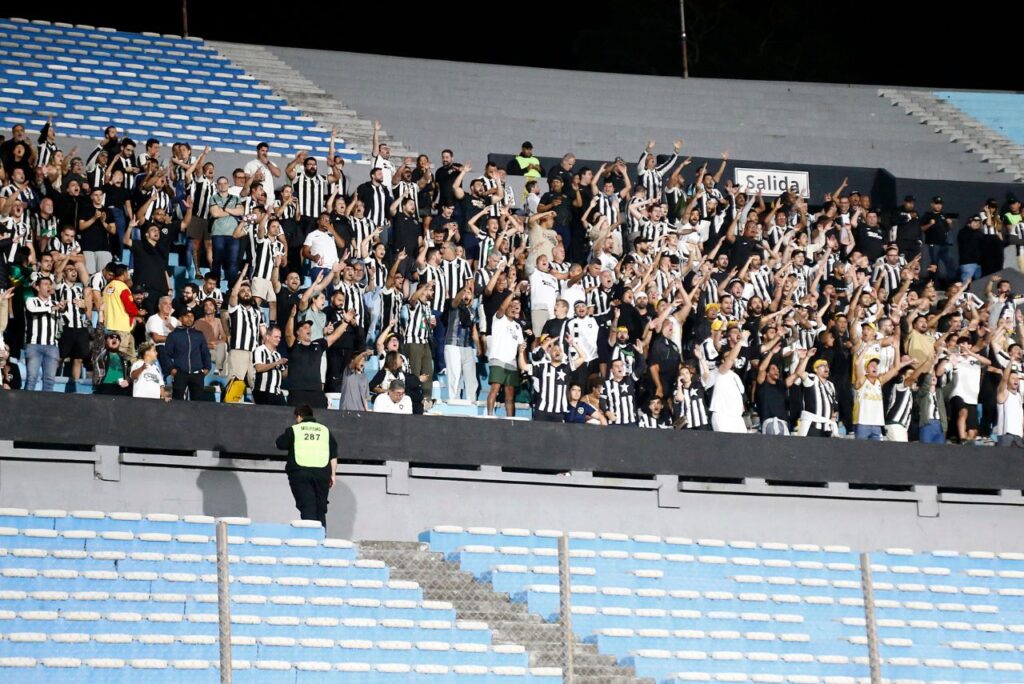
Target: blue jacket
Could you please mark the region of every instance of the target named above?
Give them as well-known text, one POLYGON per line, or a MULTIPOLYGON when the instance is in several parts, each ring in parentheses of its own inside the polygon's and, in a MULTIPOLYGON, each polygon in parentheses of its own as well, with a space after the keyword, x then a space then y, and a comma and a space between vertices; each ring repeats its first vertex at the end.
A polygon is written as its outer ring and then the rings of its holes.
POLYGON ((178 326, 167 336, 164 348, 164 353, 169 362, 170 367, 162 370, 167 374, 173 369, 189 374, 202 370, 209 371, 212 367, 210 352, 205 338, 202 333, 192 328, 178 326))

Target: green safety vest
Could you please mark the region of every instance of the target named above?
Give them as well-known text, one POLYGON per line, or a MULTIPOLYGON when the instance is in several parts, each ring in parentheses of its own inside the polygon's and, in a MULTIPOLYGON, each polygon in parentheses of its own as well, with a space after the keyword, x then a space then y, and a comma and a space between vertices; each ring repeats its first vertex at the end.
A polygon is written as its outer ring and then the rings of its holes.
POLYGON ((300 467, 317 468, 322 468, 327 466, 329 462, 329 446, 330 434, 328 428, 316 422, 307 421, 292 426, 293 432, 295 461, 300 467))
POLYGON ((515 159, 521 170, 524 170, 524 177, 532 179, 537 179, 541 178, 541 172, 533 165, 539 164, 539 160, 535 157, 522 157, 521 155, 517 155, 515 159))

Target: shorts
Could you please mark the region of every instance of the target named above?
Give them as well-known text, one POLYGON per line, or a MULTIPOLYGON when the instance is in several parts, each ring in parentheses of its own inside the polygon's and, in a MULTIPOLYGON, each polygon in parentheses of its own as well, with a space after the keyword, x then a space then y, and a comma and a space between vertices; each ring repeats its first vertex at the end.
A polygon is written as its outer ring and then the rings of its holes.
POLYGON ((60 359, 88 360, 90 357, 90 346, 91 340, 88 328, 65 328, 62 333, 58 341, 58 348, 60 359))
POLYGON ((490 365, 488 378, 489 384, 493 384, 502 385, 508 387, 518 388, 521 383, 521 377, 519 372, 515 370, 511 370, 495 365, 490 365))
POLYGON ((186 230, 187 237, 191 239, 210 239, 211 235, 210 230, 210 220, 193 216, 186 230))
POLYGON ((251 284, 251 292, 254 297, 262 300, 268 303, 277 301, 275 292, 271 281, 263 278, 253 278, 251 284))
POLYGON ((951 412, 950 417, 950 422, 958 420, 960 409, 967 409, 966 424, 966 430, 974 430, 978 429, 977 404, 967 404, 960 396, 954 396, 950 401, 951 412))

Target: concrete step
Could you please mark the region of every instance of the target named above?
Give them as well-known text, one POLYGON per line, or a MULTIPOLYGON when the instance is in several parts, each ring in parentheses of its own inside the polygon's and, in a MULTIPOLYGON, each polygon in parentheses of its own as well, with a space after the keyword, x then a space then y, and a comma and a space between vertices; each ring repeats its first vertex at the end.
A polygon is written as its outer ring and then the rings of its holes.
MULTIPOLYGON (((425 544, 417 542, 385 542, 365 541, 359 543, 360 557, 384 561, 390 568, 392 578, 418 582, 426 600, 448 601, 454 606, 458 620, 481 620, 490 626, 493 643, 519 644, 528 650, 530 666, 561 667, 563 659, 560 628, 557 624, 543 622, 539 616, 528 612, 523 604, 513 604, 506 595, 495 592, 489 583, 481 582, 445 560, 442 554, 429 551, 425 544)), ((573 636, 574 681, 613 684, 635 684, 641 681, 630 668, 620 667, 613 656, 599 653, 594 645, 582 643, 573 636)))

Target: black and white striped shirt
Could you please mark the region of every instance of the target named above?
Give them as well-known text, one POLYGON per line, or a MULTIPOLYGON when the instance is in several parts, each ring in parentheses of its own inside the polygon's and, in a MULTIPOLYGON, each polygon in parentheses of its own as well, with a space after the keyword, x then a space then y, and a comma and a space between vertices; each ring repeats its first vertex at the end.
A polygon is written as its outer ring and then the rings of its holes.
POLYGON ((36 238, 49 237, 56 237, 59 224, 57 217, 53 215, 47 218, 43 218, 40 214, 32 213, 29 218, 32 233, 36 238))
POLYGON ((336 290, 344 292, 345 296, 345 308, 348 310, 353 310, 360 325, 364 324, 365 307, 363 300, 363 289, 358 283, 354 282, 350 283, 342 281, 336 290))
POLYGON ((370 202, 365 204, 364 210, 365 212, 364 216, 370 220, 374 226, 380 226, 385 225, 388 221, 388 211, 391 199, 390 195, 386 188, 382 185, 378 185, 370 184, 369 188, 370 194, 370 202))
POLYGON ((462 288, 467 280, 472 279, 472 271, 468 261, 461 257, 457 257, 450 261, 442 259, 438 268, 440 273, 440 278, 443 283, 448 299, 454 297, 462 288))
POLYGON ((112 162, 114 171, 120 169, 124 175, 124 188, 129 191, 133 190, 135 186, 137 174, 129 171, 128 168, 143 168, 139 159, 134 157, 126 159, 124 156, 119 154, 112 162))
POLYGON ((54 307, 56 303, 52 298, 44 299, 37 296, 27 299, 25 303, 26 325, 26 344, 49 345, 57 345, 58 314, 54 307))
POLYGON ((619 213, 620 197, 616 194, 609 196, 603 194, 599 194, 596 210, 599 215, 607 218, 609 224, 613 225, 618 221, 619 213))
POLYGON ((228 313, 230 326, 229 343, 229 349, 236 350, 253 351, 259 344, 261 333, 260 328, 263 323, 262 311, 255 306, 248 306, 237 305, 228 307, 228 313))
POLYGON ((564 361, 558 365, 554 365, 549 355, 541 348, 536 348, 531 355, 531 367, 533 382, 533 392, 534 408, 541 412, 563 414, 568 410, 568 388, 571 372, 570 366, 564 361))
POLYGON ((329 182, 325 175, 316 174, 309 176, 303 171, 296 176, 293 186, 298 205, 299 212, 306 217, 317 217, 324 211, 326 201, 329 195, 329 182))
POLYGON ((267 235, 259 237, 259 228, 255 226, 250 226, 248 232, 250 247, 250 253, 252 261, 252 278, 260 278, 268 281, 272 279, 276 256, 284 253, 284 248, 280 241, 267 235))
POLYGON ((384 287, 381 292, 381 330, 386 329, 393 321, 392 331, 396 334, 401 335, 402 331, 401 311, 405 301, 403 294, 397 289, 384 287))
POLYGON ((694 381, 689 388, 681 388, 682 398, 680 405, 680 412, 685 426, 689 429, 697 429, 709 424, 710 420, 707 408, 707 393, 703 386, 694 381))
POLYGON ((805 411, 826 420, 831 420, 837 407, 836 400, 836 391, 832 382, 828 380, 822 381, 817 375, 808 373, 803 382, 803 406, 805 411))
POLYGON ((31 207, 36 205, 37 194, 30 184, 26 184, 23 188, 18 188, 18 186, 12 183, 5 186, 0 190, 0 197, 7 199, 12 196, 16 196, 23 202, 31 207))
MULTIPOLYGON (((255 379, 255 390, 275 395, 281 393, 282 373, 280 366, 276 366, 264 372, 256 372, 255 379)), ((281 359, 281 355, 275 350, 271 350, 266 344, 261 344, 253 351, 253 361, 254 365, 274 363, 281 359)))
POLYGON ((882 276, 881 286, 890 294, 894 293, 899 289, 901 280, 901 268, 899 264, 889 264, 883 256, 875 265, 872 276, 872 280, 878 280, 879 276, 882 276))
POLYGON ((224 302, 223 294, 220 289, 215 289, 208 293, 206 293, 204 289, 200 289, 199 300, 200 304, 207 300, 213 300, 217 305, 217 309, 220 310, 223 306, 223 300, 224 302))
POLYGON ((613 290, 605 291, 602 287, 598 287, 587 294, 587 306, 593 308, 592 314, 595 318, 599 318, 605 315, 610 311, 613 294, 613 290))
POLYGON ((368 275, 368 289, 371 290, 385 288, 389 271, 387 264, 374 258, 367 258, 364 261, 368 275))
POLYGON ((427 264, 418 270, 419 276, 418 287, 423 287, 432 282, 434 286, 431 302, 431 306, 433 310, 440 311, 444 310, 444 305, 448 298, 448 294, 445 283, 442 278, 441 266, 434 266, 427 264))
POLYGON ((637 426, 644 429, 671 429, 672 427, 671 423, 667 421, 657 419, 652 415, 645 411, 640 411, 637 426))
POLYGON ((646 150, 641 156, 638 162, 638 182, 646 189, 648 198, 660 199, 665 175, 670 170, 677 160, 678 156, 674 154, 662 164, 658 165, 651 169, 646 169, 646 162, 649 153, 646 150))
POLYGON ((623 425, 634 425, 637 421, 636 390, 635 382, 630 377, 624 377, 622 381, 617 381, 610 377, 603 385, 601 392, 601 411, 609 411, 614 414, 614 420, 610 420, 610 424, 623 425))
POLYGON ((414 200, 418 216, 422 207, 420 205, 420 193, 418 184, 410 181, 400 181, 395 188, 395 198, 410 198, 414 200))
POLYGON ((758 269, 748 271, 749 281, 749 288, 745 288, 743 295, 745 299, 749 299, 754 296, 761 298, 767 305, 772 299, 772 294, 773 276, 771 270, 768 266, 763 266, 758 269))
POLYGON ((57 286, 55 294, 57 300, 66 302, 66 309, 60 314, 65 328, 81 329, 88 327, 84 311, 84 286, 80 283, 72 284, 65 282, 57 286), (76 299, 83 302, 82 308, 76 304, 76 299))
POLYGON ((93 165, 95 166, 86 169, 86 179, 89 186, 90 190, 100 188, 103 186, 107 167, 102 165, 93 165))
POLYGON ((57 150, 57 147, 55 143, 47 141, 38 146, 37 166, 45 166, 50 165, 57 150))
POLYGON ((351 251, 356 256, 365 258, 368 254, 363 253, 362 248, 364 242, 372 233, 376 227, 372 221, 366 217, 358 218, 351 215, 348 219, 352 235, 352 240, 351 251))
POLYGON ((901 382, 893 385, 885 415, 886 424, 896 424, 901 425, 905 428, 909 428, 913 411, 913 397, 910 389, 901 382))
POLYGON ((161 189, 155 188, 151 192, 150 197, 152 200, 149 205, 145 214, 144 219, 147 221, 151 220, 153 213, 158 209, 162 209, 169 213, 171 206, 171 195, 161 189))
MULTIPOLYGON (((488 210, 488 216, 495 217, 499 217, 501 214, 502 203, 493 201, 493 195, 487 195, 485 201, 489 203, 488 210)), ((486 192, 498 187, 499 181, 495 178, 489 178, 485 176, 481 176, 479 179, 484 186, 486 192)))
POLYGON ((193 203, 193 216, 202 219, 208 220, 210 217, 210 208, 211 198, 215 190, 215 183, 206 177, 197 177, 190 186, 190 193, 193 203))
POLYGON ((430 322, 432 316, 432 312, 429 305, 422 302, 419 302, 410 308, 409 317, 409 322, 405 334, 405 344, 428 344, 432 333, 430 322))
MULTIPOLYGON (((91 173, 97 167, 99 154, 105 150, 104 144, 99 144, 91 151, 86 160, 85 165, 85 169, 91 173)), ((108 161, 109 163, 109 156, 108 161)))
POLYGON ((53 237, 48 241, 47 251, 51 253, 56 252, 61 255, 65 255, 81 253, 81 249, 80 244, 77 240, 73 240, 70 244, 66 244, 58 237, 53 237))

